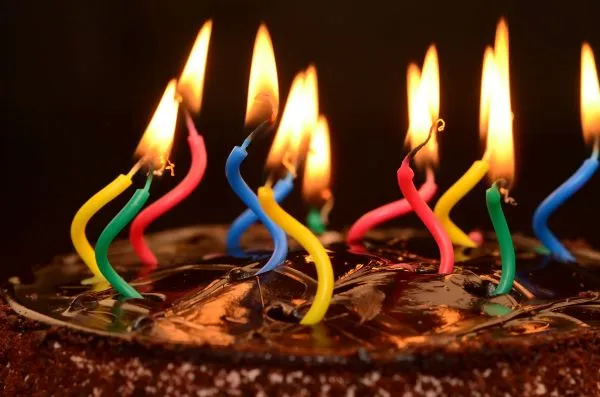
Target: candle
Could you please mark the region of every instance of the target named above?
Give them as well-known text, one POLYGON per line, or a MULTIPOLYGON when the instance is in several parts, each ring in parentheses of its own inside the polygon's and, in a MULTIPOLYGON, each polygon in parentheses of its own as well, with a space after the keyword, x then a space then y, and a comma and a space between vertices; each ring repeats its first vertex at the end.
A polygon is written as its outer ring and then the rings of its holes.
POLYGON ((142 263, 150 269, 155 269, 158 264, 158 260, 144 238, 145 231, 154 221, 177 205, 191 194, 196 188, 202 179, 206 170, 207 158, 204 139, 197 131, 189 111, 196 113, 200 112, 207 55, 212 27, 212 21, 207 21, 200 31, 178 82, 177 90, 185 108, 184 112, 188 134, 187 140, 191 156, 191 163, 188 172, 178 185, 141 212, 132 223, 129 236, 132 247, 142 263))
POLYGON ((418 215, 421 220, 432 235, 438 246, 440 253, 440 261, 439 274, 452 273, 454 265, 454 251, 451 240, 444 230, 441 224, 425 201, 420 196, 413 182, 414 172, 410 166, 410 161, 418 152, 421 148, 425 147, 430 139, 436 131, 443 131, 445 125, 442 120, 438 120, 431 126, 429 134, 425 141, 410 151, 405 157, 397 173, 398 184, 403 194, 406 198, 414 212, 418 215))
POLYGON ((333 207, 334 199, 330 189, 331 173, 331 156, 330 147, 329 128, 327 120, 325 116, 321 115, 318 120, 317 125, 312 135, 309 148, 306 159, 302 191, 305 201, 311 206, 307 218, 306 223, 309 228, 314 234, 321 235, 326 231, 329 214, 333 207))
POLYGON ((268 186, 263 186, 258 189, 258 195, 261 206, 269 216, 293 238, 307 251, 315 265, 318 279, 317 290, 311 307, 301 320, 301 324, 310 325, 317 324, 324 318, 330 303, 333 294, 334 280, 334 275, 330 259, 326 251, 316 236, 313 234, 304 226, 280 207, 275 200, 272 189, 268 186))
POLYGON ((311 67, 304 73, 299 73, 294 80, 277 134, 270 151, 266 166, 270 173, 269 179, 266 185, 258 188, 258 197, 261 207, 270 218, 289 235, 293 238, 307 251, 317 270, 317 290, 310 308, 301 320, 301 324, 310 325, 319 323, 325 316, 333 295, 334 277, 331 262, 326 250, 314 234, 277 204, 270 183, 279 174, 287 172, 295 175, 303 154, 308 150, 310 134, 315 132, 318 116, 318 101, 316 71, 311 67))
POLYGON ((498 284, 491 295, 507 294, 511 291, 515 276, 516 266, 515 251, 507 221, 504 215, 501 204, 503 196, 506 203, 515 204, 514 200, 509 197, 508 192, 514 177, 515 168, 514 159, 514 148, 512 132, 512 114, 508 68, 507 45, 500 45, 496 43, 496 51, 487 50, 484 59, 484 86, 481 105, 480 129, 487 132, 487 161, 489 165, 489 176, 492 181, 492 185, 486 192, 486 205, 499 244, 501 264, 501 276, 498 284))
POLYGON ((111 243, 119 233, 137 214, 149 198, 149 191, 153 173, 160 173, 168 162, 168 157, 171 149, 177 117, 178 103, 175 97, 176 89, 176 81, 172 80, 168 85, 158 106, 136 150, 136 155, 141 157, 143 163, 149 167, 150 171, 143 189, 138 189, 125 206, 111 221, 105 228, 99 237, 96 247, 95 256, 99 269, 108 282, 122 295, 127 298, 141 298, 141 294, 118 275, 112 267, 108 258, 108 250, 111 243))
MULTIPOLYGON (((259 220, 258 216, 249 207, 233 221, 229 229, 226 240, 227 251, 230 255, 238 257, 243 257, 247 255, 242 249, 240 245, 242 236, 246 232, 248 228, 259 220)), ((285 178, 279 180, 273 188, 275 199, 279 204, 292 192, 294 185, 294 177, 292 174, 288 174, 285 178)))
MULTIPOLYGON (((482 159, 474 162, 467 172, 451 187, 441 196, 435 207, 434 211, 454 244, 466 247, 474 247, 478 245, 450 219, 450 213, 454 206, 480 182, 490 169, 490 162, 494 161, 486 150, 482 159)), ((494 85, 499 84, 491 78, 496 72, 500 77, 503 85, 509 90, 508 27, 505 20, 501 19, 498 24, 496 31, 495 48, 488 47, 485 52, 482 78, 480 120, 480 136, 485 137, 487 133, 487 129, 489 113, 489 102, 495 90, 494 85)), ((489 141, 486 147, 489 151, 489 141)))
MULTIPOLYGON (((490 188, 486 192, 486 203, 488 211, 498 242, 500 249, 500 253, 502 268, 500 280, 492 295, 508 294, 511 291, 515 276, 516 264, 515 252, 510 231, 501 206, 502 197, 501 188, 497 187, 503 182, 494 182, 490 188)), ((507 197, 506 201, 511 202, 509 197, 507 197)))
POLYGON ((100 269, 102 273, 111 286, 123 296, 127 298, 142 298, 142 295, 132 286, 125 281, 114 269, 111 265, 108 258, 108 251, 111 243, 117 236, 137 214, 145 204, 149 197, 149 191, 152 179, 152 171, 148 175, 144 188, 137 190, 128 202, 104 229, 99 238, 96 247, 96 258, 100 269))
MULTIPOLYGON (((241 257, 246 255, 241 246, 241 239, 243 235, 251 225, 258 221, 263 221, 266 217, 259 205, 255 195, 242 179, 238 168, 247 155, 245 151, 253 137, 262 131, 270 131, 279 111, 279 89, 275 57, 272 42, 267 28, 263 23, 259 28, 256 36, 251 64, 245 124, 247 127, 258 126, 254 133, 244 142, 243 149, 236 147, 234 156, 240 156, 239 164, 225 172, 227 172, 237 179, 234 191, 249 208, 247 209, 233 221, 229 229, 226 240, 226 250, 231 255, 241 257), (251 201, 252 205, 248 205, 247 201, 251 201)), ((265 225, 275 243, 275 255, 270 259, 268 268, 271 269, 282 261, 287 253, 287 241, 284 233, 268 220, 265 225)), ((293 175, 287 175, 276 183, 274 188, 276 200, 281 203, 293 189, 293 175)), ((229 166, 233 166, 236 161, 229 166)))
POLYGON ((98 211, 128 188, 132 183, 132 178, 141 167, 141 163, 137 162, 127 175, 121 174, 112 182, 99 191, 88 200, 77 212, 72 221, 70 231, 72 242, 77 253, 93 274, 93 277, 83 280, 82 284, 96 284, 105 280, 97 264, 94 249, 87 239, 86 232, 87 223, 98 211))
MULTIPOLYGON (((265 25, 261 25, 256 36, 251 66, 245 122, 246 127, 259 125, 246 139, 241 146, 234 147, 226 162, 225 173, 231 188, 244 203, 252 215, 245 212, 234 221, 228 233, 227 240, 227 252, 238 257, 243 255, 240 245, 241 238, 246 229, 256 220, 260 221, 267 229, 273 241, 274 248, 271 256, 265 265, 258 271, 257 275, 271 270, 284 261, 288 251, 286 234, 276 224, 271 221, 261 208, 256 195, 243 179, 240 169, 242 163, 248 155, 247 149, 253 139, 262 133, 271 130, 279 112, 279 90, 275 58, 271 38, 265 25)), ((293 188, 293 176, 288 176, 278 183, 278 198, 283 199, 293 188)))
POLYGON ((553 256, 562 261, 569 262, 574 262, 575 258, 560 242, 556 236, 550 230, 547 223, 549 218, 558 208, 578 191, 597 171, 599 164, 598 160, 600 128, 600 90, 593 52, 589 44, 584 43, 581 52, 581 75, 580 100, 582 129, 587 143, 593 142, 593 150, 591 155, 572 176, 546 198, 535 211, 533 219, 533 229, 535 234, 545 247, 550 250, 553 256))
MULTIPOLYGON (((439 69, 437 51, 435 45, 430 45, 425 57, 422 74, 418 66, 412 62, 409 66, 407 72, 407 86, 409 117, 409 126, 406 138, 406 143, 411 149, 418 145, 426 138, 432 119, 436 119, 439 115, 439 69), (431 114, 421 111, 429 106, 431 114)), ((409 203, 405 198, 384 205, 368 212, 359 218, 351 227, 347 235, 347 245, 353 245, 362 240, 368 231, 383 223, 402 216, 412 211, 409 203)), ((437 153, 438 148, 436 137, 432 136, 427 147, 419 155, 416 159, 419 166, 424 166, 426 179, 418 191, 419 196, 428 203, 432 199, 437 190, 434 173, 432 167, 436 165, 438 160, 437 153)))

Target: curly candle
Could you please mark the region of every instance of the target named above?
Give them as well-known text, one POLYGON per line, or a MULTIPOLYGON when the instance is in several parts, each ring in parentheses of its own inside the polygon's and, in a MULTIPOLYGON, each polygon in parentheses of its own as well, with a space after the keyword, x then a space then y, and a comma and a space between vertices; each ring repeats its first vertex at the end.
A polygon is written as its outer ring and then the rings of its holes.
POLYGON ((400 189, 413 210, 418 216, 432 235, 438 246, 440 254, 440 262, 439 273, 442 274, 452 273, 454 265, 454 251, 452 243, 439 221, 427 204, 419 194, 413 182, 414 172, 410 166, 410 161, 421 148, 426 145, 432 135, 436 130, 443 131, 445 125, 442 119, 438 119, 432 126, 426 140, 412 150, 405 157, 397 173, 398 182, 400 189))
POLYGON ((275 200, 273 190, 267 186, 263 186, 258 189, 258 199, 262 207, 268 216, 288 234, 298 242, 309 254, 316 267, 317 273, 317 290, 311 307, 301 320, 301 324, 310 325, 319 323, 324 317, 330 304, 333 295, 334 279, 333 269, 327 252, 316 236, 279 206, 275 200))
MULTIPOLYGON (((233 221, 229 229, 226 240, 226 250, 228 254, 238 257, 243 257, 247 255, 242 249, 240 245, 241 239, 243 235, 251 225, 259 221, 259 218, 253 210, 248 208, 239 216, 233 221)), ((279 203, 283 202, 293 189, 294 185, 293 181, 295 177, 289 172, 286 177, 277 181, 273 189, 274 190, 275 200, 279 203)))
POLYGON ((502 270, 500 280, 492 295, 498 295, 510 293, 515 278, 516 264, 515 251, 510 231, 501 205, 502 199, 502 195, 498 185, 500 182, 496 181, 486 192, 486 203, 489 215, 499 244, 502 270))
POLYGON ((95 257, 100 270, 106 279, 111 285, 115 289, 122 295, 127 298, 142 298, 141 294, 132 286, 125 281, 113 268, 108 258, 108 250, 112 242, 116 237, 137 214, 149 198, 149 191, 152 179, 152 173, 150 172, 147 178, 144 188, 135 190, 136 191, 129 201, 104 229, 100 236, 96 245, 95 257))
POLYGON ((85 280, 81 283, 86 284, 97 283, 103 281, 104 277, 97 264, 94 249, 89 242, 86 236, 86 228, 89 221, 97 212, 127 189, 132 183, 132 177, 139 169, 141 165, 138 162, 126 175, 122 174, 90 198, 77 212, 73 219, 71 226, 70 233, 73 245, 76 251, 92 273, 93 277, 85 280))

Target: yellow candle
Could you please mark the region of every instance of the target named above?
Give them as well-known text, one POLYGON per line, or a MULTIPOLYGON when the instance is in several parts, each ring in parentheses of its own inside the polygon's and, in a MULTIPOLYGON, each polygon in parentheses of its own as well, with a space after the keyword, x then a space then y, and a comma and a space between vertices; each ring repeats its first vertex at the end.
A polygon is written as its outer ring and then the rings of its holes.
POLYGON ((310 325, 318 323, 323 319, 330 304, 333 293, 334 279, 333 271, 330 259, 325 249, 316 236, 313 234, 303 225, 281 208, 277 203, 274 197, 273 190, 267 186, 263 186, 258 189, 258 196, 261 207, 271 219, 274 222, 299 243, 310 255, 316 267, 318 282, 316 294, 312 304, 310 308, 301 321, 301 324, 310 325))
POLYGON ((455 205, 459 201, 481 181, 486 174, 489 168, 489 163, 485 160, 479 160, 474 162, 467 172, 441 196, 435 207, 434 212, 438 218, 454 244, 469 247, 474 247, 478 246, 450 219, 450 212, 455 205))
POLYGON ((95 257, 95 253, 94 249, 89 242, 86 235, 86 227, 88 222, 98 211, 128 188, 132 183, 132 176, 141 168, 138 162, 126 176, 122 174, 90 198, 77 212, 72 222, 70 232, 73 245, 78 254, 93 274, 93 278, 85 280, 81 283, 88 284, 104 281, 105 279, 98 267, 95 257))

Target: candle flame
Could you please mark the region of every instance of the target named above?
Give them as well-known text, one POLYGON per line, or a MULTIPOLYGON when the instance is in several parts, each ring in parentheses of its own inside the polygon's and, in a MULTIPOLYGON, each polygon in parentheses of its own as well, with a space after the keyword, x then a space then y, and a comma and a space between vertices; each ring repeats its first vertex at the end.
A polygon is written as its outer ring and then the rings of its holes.
MULTIPOLYGON (((417 64, 412 63, 409 65, 407 73, 407 84, 409 119, 409 127, 407 133, 406 142, 411 149, 422 143, 426 139, 432 124, 438 119, 439 115, 440 100, 439 95, 439 71, 437 51, 434 45, 431 45, 428 50, 424 61, 422 74, 417 64)), ((438 161, 438 147, 437 138, 434 133, 427 145, 421 149, 414 159, 417 166, 436 165, 438 161)))
POLYGON ((306 70, 297 74, 294 79, 288 96, 279 127, 268 156, 266 166, 271 172, 281 173, 283 168, 290 172, 295 173, 302 156, 306 152, 310 136, 315 129, 319 113, 318 102, 318 86, 316 69, 312 66, 306 70))
POLYGON ((135 153, 142 161, 146 165, 150 167, 155 171, 161 171, 168 163, 168 159, 172 146, 176 125, 179 103, 176 98, 176 80, 171 80, 167 86, 161 99, 139 143, 135 153))
POLYGON ((504 179, 508 186, 513 182, 515 170, 512 119, 512 113, 510 92, 509 57, 509 44, 508 27, 505 20, 501 19, 498 24, 494 49, 488 48, 485 53, 482 80, 480 119, 480 133, 486 137, 486 151, 484 157, 490 164, 489 176, 492 181, 504 179))
POLYGON ((187 61, 181 74, 177 87, 177 91, 181 98, 185 108, 194 113, 198 113, 201 108, 207 58, 208 51, 212 27, 212 21, 208 20, 203 26, 198 34, 187 61))
POLYGON ((587 143, 600 138, 600 89, 595 61, 593 50, 588 43, 583 43, 581 51, 581 84, 580 91, 581 121, 584 137, 587 143))
POLYGON ((277 116, 279 108, 279 94, 278 77, 274 52, 272 42, 266 26, 262 23, 257 33, 254 46, 250 75, 245 123, 247 127, 257 125, 267 120, 274 121, 277 116))
POLYGON ((307 202, 314 203, 320 206, 329 199, 331 194, 329 189, 331 174, 331 159, 329 129, 328 123, 326 117, 321 115, 318 120, 316 127, 312 135, 306 161, 305 171, 302 190, 304 197, 307 202))
POLYGON ((487 46, 484 54, 480 102, 480 122, 479 126, 480 136, 483 140, 487 136, 489 117, 490 101, 496 88, 493 86, 499 83, 497 77, 498 70, 497 72, 494 56, 494 51, 492 47, 487 46))

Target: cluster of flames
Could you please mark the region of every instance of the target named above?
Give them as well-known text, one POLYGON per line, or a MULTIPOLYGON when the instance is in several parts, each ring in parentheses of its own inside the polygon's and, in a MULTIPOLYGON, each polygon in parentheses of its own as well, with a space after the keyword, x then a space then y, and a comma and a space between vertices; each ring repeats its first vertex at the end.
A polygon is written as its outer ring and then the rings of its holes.
MULTIPOLYGON (((303 190, 306 200, 323 200, 329 193, 331 159, 328 122, 319 112, 317 71, 313 65, 295 75, 265 167, 273 173, 290 172, 295 174, 304 159, 305 168, 303 190)), ((513 118, 510 95, 509 45, 508 26, 502 18, 497 27, 494 47, 486 47, 483 63, 480 110, 480 135, 486 146, 484 157, 490 164, 489 176, 493 180, 501 178, 511 183, 515 173, 513 131, 513 118)), ((170 81, 136 151, 136 155, 154 169, 160 169, 167 163, 173 140, 180 102, 188 112, 198 113, 201 106, 206 64, 212 24, 209 20, 200 31, 179 80, 170 81)), ((440 91, 438 57, 436 49, 433 45, 427 50, 422 69, 412 62, 408 67, 407 80, 409 124, 406 142, 412 148, 424 141, 432 124, 440 115, 440 91)), ((279 88, 277 71, 272 41, 264 24, 259 29, 255 42, 250 75, 245 125, 250 128, 264 122, 276 123, 279 112, 279 88)), ((589 142, 600 137, 600 91, 593 52, 588 44, 583 44, 581 56, 581 121, 585 139, 589 142)), ((423 167, 435 167, 438 162, 438 142, 435 135, 415 158, 417 165, 423 167)))

